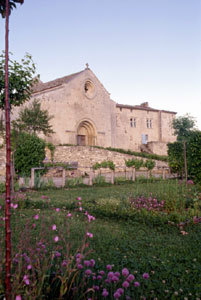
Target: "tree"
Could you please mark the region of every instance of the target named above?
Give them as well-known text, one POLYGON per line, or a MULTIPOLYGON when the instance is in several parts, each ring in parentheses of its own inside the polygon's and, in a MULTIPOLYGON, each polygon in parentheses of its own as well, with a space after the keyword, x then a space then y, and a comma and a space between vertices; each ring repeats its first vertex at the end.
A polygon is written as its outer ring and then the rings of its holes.
POLYGON ((18 131, 23 131, 27 132, 31 134, 34 133, 34 134, 42 132, 44 135, 48 135, 55 132, 52 129, 52 125, 49 124, 49 122, 53 117, 54 116, 49 116, 49 114, 47 110, 43 110, 41 109, 41 105, 38 100, 35 99, 29 107, 27 107, 20 111, 18 119, 12 122, 14 128, 20 130, 18 131))
POLYGON ((11 191, 10 193, 11 187, 11 158, 10 135, 10 114, 9 91, 9 77, 8 72, 9 50, 8 36, 9 30, 9 15, 13 7, 16 7, 15 3, 19 3, 23 4, 24 0, 0 0, 0 12, 2 17, 6 17, 5 28, 5 33, 6 31, 5 38, 5 108, 6 130, 6 186, 5 209, 5 249, 6 247, 5 256, 5 284, 6 290, 5 295, 7 300, 11 299, 11 237, 10 218, 11 212, 10 214, 11 195, 11 191))
POLYGON ((29 134, 24 132, 20 132, 18 137, 16 150, 15 153, 15 169, 17 174, 24 176, 24 175, 29 176, 31 172, 31 168, 43 166, 43 161, 45 158, 45 148, 46 144, 45 141, 33 134, 29 134))
POLYGON ((173 121, 172 126, 174 130, 174 133, 177 137, 177 141, 187 141, 192 131, 193 130, 195 129, 195 125, 196 123, 193 117, 187 114, 187 115, 176 118, 173 121))
MULTIPOLYGON (((6 1, 4 0, 0 0, 0 13, 3 18, 5 18, 6 14, 6 1)), ((12 9, 15 8, 16 8, 16 3, 18 3, 23 4, 24 2, 24 0, 10 0, 9 3, 9 16, 10 14, 12 9)))
MULTIPOLYGON (((36 72, 36 68, 34 63, 30 54, 26 54, 20 63, 14 60, 9 59, 8 70, 9 68, 9 93, 10 107, 15 106, 19 106, 26 101, 30 99, 31 93, 31 89, 33 85, 38 79, 38 77, 33 78, 36 72)), ((5 108, 5 55, 3 52, 0 56, 0 108, 3 109, 5 108)))

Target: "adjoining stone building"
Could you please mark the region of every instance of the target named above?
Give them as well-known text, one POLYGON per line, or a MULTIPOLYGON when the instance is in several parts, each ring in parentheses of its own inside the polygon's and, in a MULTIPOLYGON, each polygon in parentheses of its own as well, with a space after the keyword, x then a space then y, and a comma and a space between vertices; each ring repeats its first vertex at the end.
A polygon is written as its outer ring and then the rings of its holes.
POLYGON ((51 121, 52 126, 55 133, 45 139, 57 145, 60 144, 86 145, 121 148, 139 151, 147 151, 160 154, 166 154, 166 143, 175 141, 171 125, 176 113, 168 111, 150 108, 147 102, 140 105, 124 105, 118 104, 110 99, 110 95, 92 71, 88 67, 80 72, 67 76, 45 83, 39 82, 33 89, 32 97, 30 101, 37 98, 41 103, 42 109, 47 109, 54 117, 51 121))

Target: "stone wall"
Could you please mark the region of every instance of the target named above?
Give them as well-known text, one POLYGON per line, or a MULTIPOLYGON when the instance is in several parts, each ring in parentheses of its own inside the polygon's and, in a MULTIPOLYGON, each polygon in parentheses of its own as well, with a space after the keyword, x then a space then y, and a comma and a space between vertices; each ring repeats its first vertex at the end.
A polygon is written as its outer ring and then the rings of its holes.
MULTIPOLYGON (((133 156, 129 155, 97 148, 84 146, 86 147, 80 146, 57 146, 56 149, 54 157, 54 161, 57 162, 72 162, 77 161, 78 163, 78 167, 82 172, 86 172, 89 171, 92 166, 97 162, 101 162, 105 160, 112 160, 115 164, 117 170, 118 168, 118 171, 124 171, 125 167, 125 160, 127 160, 133 158, 133 156)), ((168 167, 167 163, 160 161, 156 161, 156 164, 155 169, 159 168, 168 167)), ((50 154, 51 153, 47 152, 47 156, 50 161, 50 154)), ((137 158, 141 159, 143 158, 139 157, 137 158)))

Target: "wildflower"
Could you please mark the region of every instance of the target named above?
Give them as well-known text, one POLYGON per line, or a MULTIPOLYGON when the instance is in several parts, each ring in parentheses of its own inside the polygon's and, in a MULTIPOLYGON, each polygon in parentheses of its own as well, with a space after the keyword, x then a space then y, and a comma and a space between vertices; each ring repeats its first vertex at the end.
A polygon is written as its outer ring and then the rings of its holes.
POLYGON ((89 232, 88 231, 86 235, 90 238, 93 238, 93 234, 89 232))
POLYGON ((67 217, 71 217, 73 215, 69 212, 67 215, 67 217))
POLYGON ((105 289, 103 289, 102 295, 103 297, 107 297, 109 294, 107 290, 105 289))
POLYGON ((126 295, 126 300, 131 300, 130 296, 126 295))
POLYGON ((60 208, 56 208, 56 212, 59 212, 60 210, 60 208))
POLYGON ((115 272, 114 275, 118 277, 120 276, 120 273, 119 272, 115 272))
POLYGON ((127 278, 126 280, 129 282, 133 281, 135 278, 133 274, 130 274, 127 278))
POLYGON ((80 201, 83 199, 81 197, 77 197, 77 200, 80 201))
POLYGON ((135 287, 139 287, 140 285, 140 283, 136 281, 135 283, 134 281, 134 285, 135 287))
POLYGON ((13 207, 15 210, 18 206, 18 204, 14 204, 13 207))
POLYGON ((28 270, 32 269, 32 266, 29 264, 27 267, 28 270))
POLYGON ((119 281, 119 277, 114 275, 112 278, 112 281, 115 282, 119 281))
POLYGON ((24 275, 23 279, 26 285, 29 285, 30 283, 29 278, 28 280, 28 275, 24 275))
POLYGON ((147 273, 145 273, 141 276, 145 279, 148 279, 149 278, 149 274, 147 273))
MULTIPOLYGON (((94 259, 90 259, 90 267, 94 267, 95 264, 95 260, 94 259)), ((104 271, 103 270, 103 272, 104 272, 104 271)), ((99 273, 100 273, 100 272, 99 271, 99 273)), ((102 274, 101 273, 101 275, 102 275, 102 274)))
POLYGON ((109 263, 106 267, 108 271, 109 269, 109 271, 112 270, 112 267, 109 263))
POLYGON ((114 296, 115 299, 117 299, 121 297, 120 293, 119 293, 116 291, 113 296, 114 296))
POLYGON ((77 267, 79 270, 83 269, 83 265, 82 264, 78 264, 77 267))
POLYGON ((54 223, 52 226, 52 230, 56 230, 56 225, 54 223))
POLYGON ((82 211, 82 207, 79 207, 79 210, 82 211))
POLYGON ((127 268, 123 268, 125 269, 122 269, 122 274, 125 278, 126 277, 129 275, 129 272, 127 268))
POLYGON ((39 219, 39 215, 38 214, 34 216, 34 219, 37 220, 39 219))
POLYGON ((32 227, 35 228, 36 226, 35 222, 34 224, 33 222, 32 227))
POLYGON ((17 295, 15 300, 21 300, 22 299, 20 295, 17 295))
POLYGON ((185 231, 181 231, 182 236, 183 235, 187 235, 189 233, 185 231))
POLYGON ((97 277, 98 280, 101 280, 102 278, 101 274, 100 276, 99 274, 97 277))
POLYGON ((90 261, 88 260, 84 260, 84 265, 88 267, 90 266, 90 261))
POLYGON ((100 273, 99 274, 103 276, 104 274, 105 276, 105 272, 102 270, 98 272, 100 273))
POLYGON ((116 292, 117 292, 121 295, 123 295, 124 291, 122 288, 118 288, 116 292))
POLYGON ((64 260, 62 263, 62 267, 66 267, 67 265, 67 260, 64 260))
POLYGON ((114 274, 113 272, 109 272, 107 276, 108 278, 109 279, 113 279, 111 278, 115 275, 114 274))
POLYGON ((89 269, 88 268, 85 272, 86 275, 89 276, 91 275, 92 271, 89 269))
POLYGON ((58 242, 59 241, 59 237, 57 236, 55 236, 54 239, 55 242, 58 242))
POLYGON ((61 255, 61 253, 57 251, 55 251, 55 257, 60 257, 61 255))
POLYGON ((128 281, 124 281, 122 285, 124 288, 128 288, 129 286, 129 282, 128 281))

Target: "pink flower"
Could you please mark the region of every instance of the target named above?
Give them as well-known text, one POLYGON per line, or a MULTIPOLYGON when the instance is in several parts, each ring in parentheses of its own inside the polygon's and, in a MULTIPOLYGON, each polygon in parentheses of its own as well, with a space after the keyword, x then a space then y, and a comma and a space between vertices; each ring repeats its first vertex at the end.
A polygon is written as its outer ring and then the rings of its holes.
POLYGON ((88 260, 84 260, 84 265, 88 267, 90 266, 90 261, 88 260))
POLYGON ((82 207, 79 207, 79 210, 82 211, 82 207))
POLYGON ((141 276, 145 279, 148 279, 149 278, 149 274, 147 273, 145 273, 141 276))
MULTIPOLYGON (((90 267, 94 267, 95 263, 95 260, 94 259, 90 259, 90 267)), ((100 272, 99 271, 99 273, 100 273, 100 272)), ((101 273, 101 275, 102 275, 102 274, 101 273)))
POLYGON ((93 234, 89 232, 88 231, 86 235, 90 238, 93 238, 93 234))
POLYGON ((119 281, 119 277, 114 275, 112 278, 112 281, 115 282, 119 281))
POLYGON ((56 230, 56 225, 54 223, 52 226, 52 230, 56 230))
POLYGON ((28 277, 28 275, 24 275, 23 279, 26 285, 29 285, 30 283, 28 277))
POLYGON ((117 299, 121 297, 120 293, 119 293, 116 291, 113 296, 114 296, 115 299, 117 299))
POLYGON ((106 267, 108 271, 109 269, 109 271, 112 270, 112 267, 109 263, 106 267))
POLYGON ((98 280, 101 280, 102 278, 101 274, 100 276, 99 274, 97 277, 98 280))
POLYGON ((127 268, 123 268, 125 269, 122 269, 122 274, 125 278, 126 277, 129 275, 129 272, 127 268))
POLYGON ((32 267, 33 266, 29 265, 27 267, 28 270, 32 269, 32 267))
POLYGON ((86 275, 89 276, 91 275, 92 271, 89 269, 88 268, 85 272, 86 275))
POLYGON ((112 279, 114 275, 114 273, 113 272, 109 272, 107 276, 109 278, 107 279, 112 279))
POLYGON ((55 236, 54 239, 55 242, 58 242, 59 241, 59 237, 57 236, 55 236))
POLYGON ((71 217, 73 215, 69 212, 67 215, 67 217, 71 217))
POLYGON ((77 200, 80 201, 83 199, 81 197, 77 197, 77 200))
POLYGON ((34 224, 33 222, 32 227, 35 228, 36 226, 35 222, 34 224))
POLYGON ((60 208, 56 208, 56 212, 59 212, 60 210, 60 208))
POLYGON ((18 206, 18 204, 14 204, 13 207, 15 210, 18 206))
POLYGON ((135 278, 133 274, 129 274, 129 275, 126 280, 129 282, 133 281, 135 278))
POLYGON ((83 265, 82 264, 78 264, 77 267, 79 270, 83 269, 83 265))
POLYGON ((134 281, 134 285, 135 287, 139 287, 140 285, 140 283, 136 281, 135 283, 134 281))
POLYGON ((122 285, 124 288, 128 288, 129 286, 129 282, 128 281, 124 281, 122 285))
POLYGON ((17 295, 15 300, 22 300, 21 296, 19 295, 17 295))
POLYGON ((103 297, 107 297, 109 294, 107 290, 105 289, 103 289, 102 295, 103 297))
POLYGON ((105 272, 102 270, 98 272, 100 273, 99 274, 103 276, 104 274, 105 276, 105 272))
POLYGON ((37 220, 39 219, 39 215, 38 214, 34 216, 34 219, 37 220))
POLYGON ((124 291, 122 288, 118 288, 116 292, 117 292, 121 295, 123 295, 124 291))

